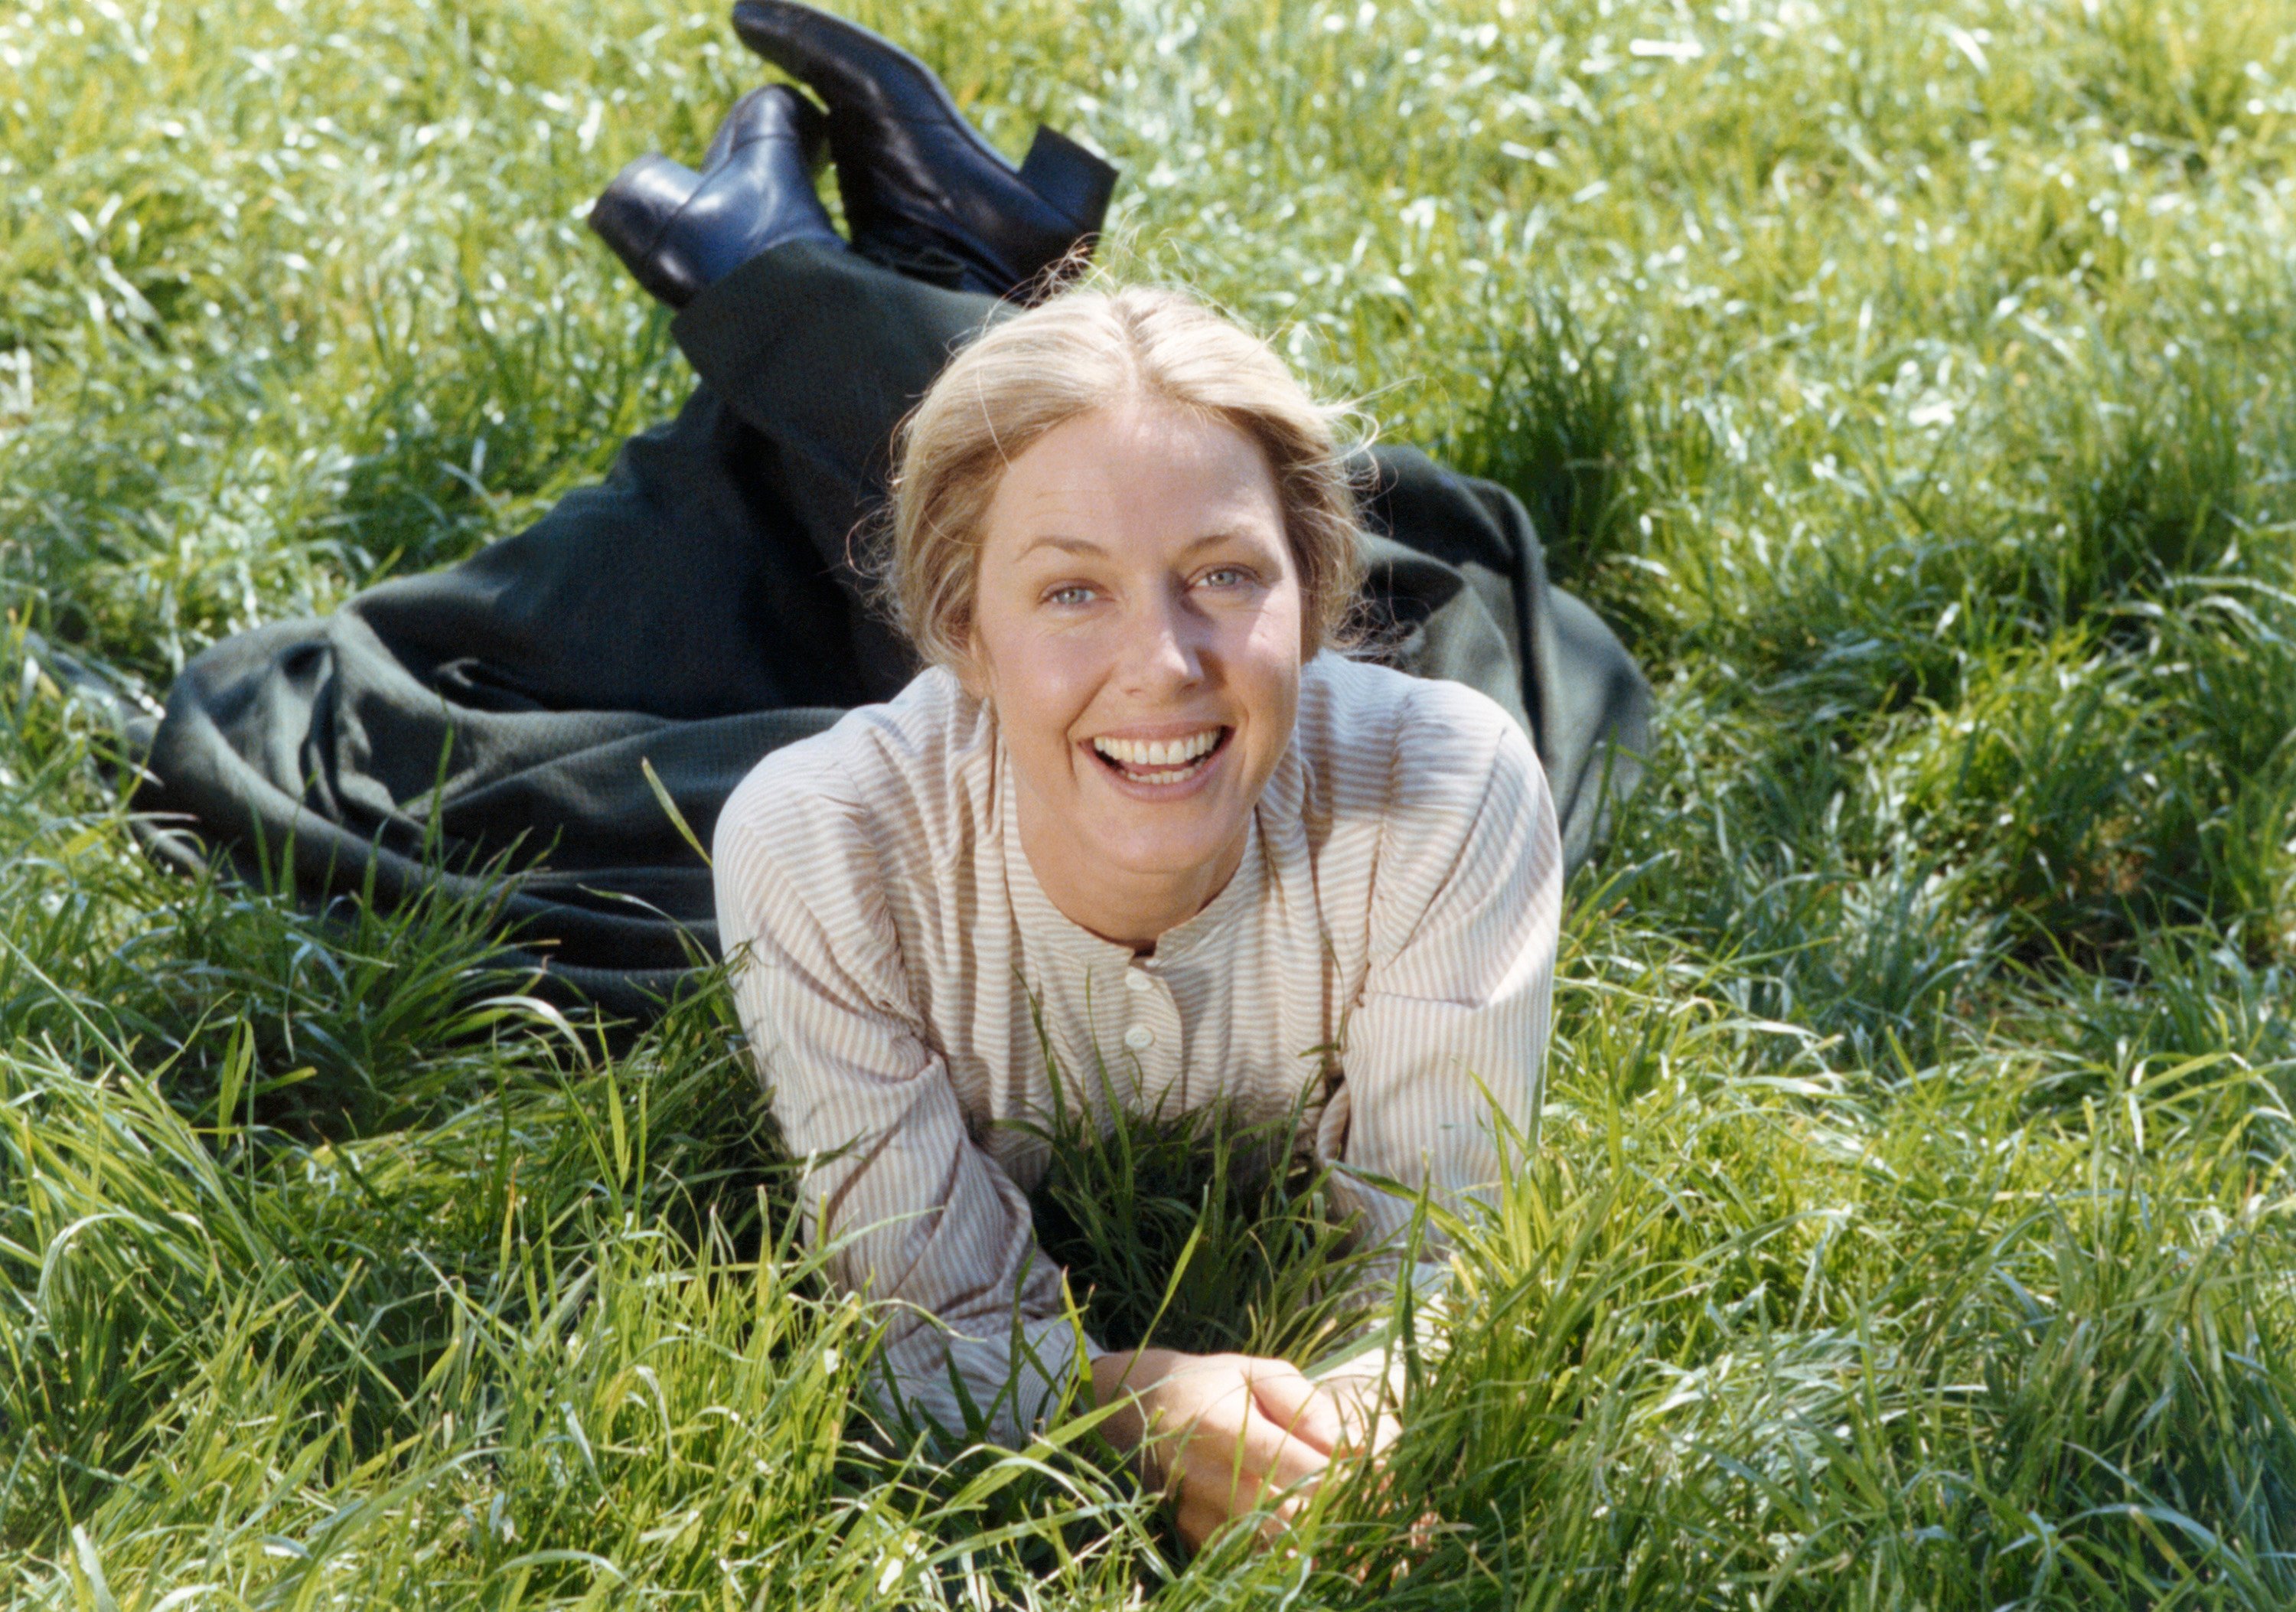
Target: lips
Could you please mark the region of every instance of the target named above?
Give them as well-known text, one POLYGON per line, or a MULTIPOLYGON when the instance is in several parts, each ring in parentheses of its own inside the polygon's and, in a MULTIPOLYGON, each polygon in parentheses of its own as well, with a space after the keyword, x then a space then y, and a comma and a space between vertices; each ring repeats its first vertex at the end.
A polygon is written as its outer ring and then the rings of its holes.
POLYGON ((1122 766, 1136 769, 1185 766, 1216 747, 1224 730, 1215 726, 1180 738, 1167 740, 1138 740, 1105 736, 1092 741, 1096 752, 1122 766))
POLYGON ((1171 738, 1139 739, 1103 736, 1090 741, 1090 748, 1103 765, 1132 784, 1172 786, 1199 775, 1225 746, 1232 730, 1224 727, 1211 727, 1171 738))

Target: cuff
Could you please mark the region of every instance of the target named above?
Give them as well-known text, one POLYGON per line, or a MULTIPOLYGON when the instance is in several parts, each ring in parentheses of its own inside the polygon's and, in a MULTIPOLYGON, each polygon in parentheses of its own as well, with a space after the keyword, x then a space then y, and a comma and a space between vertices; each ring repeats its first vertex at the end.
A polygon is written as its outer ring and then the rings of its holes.
MULTIPOLYGON (((1105 1351, 1069 1318, 1024 1319, 1001 1336, 980 1336, 923 1327, 885 1350, 883 1387, 889 1409, 898 1420, 932 1424, 949 1435, 1011 1449, 1023 1447, 1078 1389, 1080 1376, 1088 1376, 1089 1361, 1105 1351)), ((1088 1385, 1082 1391, 1086 1404, 1091 1401, 1088 1385)))

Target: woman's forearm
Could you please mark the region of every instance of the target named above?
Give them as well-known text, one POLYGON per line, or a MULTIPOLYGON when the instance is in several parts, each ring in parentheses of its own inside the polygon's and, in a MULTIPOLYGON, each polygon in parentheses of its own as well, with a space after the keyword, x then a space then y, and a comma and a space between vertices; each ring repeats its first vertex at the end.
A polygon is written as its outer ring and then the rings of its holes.
POLYGON ((1145 1349, 1106 1353, 1093 1360, 1091 1370, 1095 1404, 1112 1410, 1102 1426, 1103 1435, 1118 1449, 1145 1458, 1144 1447, 1149 1430, 1143 1393, 1169 1375, 1177 1356, 1174 1351, 1145 1349))

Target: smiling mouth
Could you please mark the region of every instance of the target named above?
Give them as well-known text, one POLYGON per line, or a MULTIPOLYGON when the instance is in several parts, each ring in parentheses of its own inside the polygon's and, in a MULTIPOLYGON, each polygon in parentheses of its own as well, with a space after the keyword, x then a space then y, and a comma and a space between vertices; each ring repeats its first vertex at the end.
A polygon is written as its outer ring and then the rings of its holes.
POLYGON ((1108 769, 1132 783, 1149 785, 1170 785, 1183 783, 1201 773, 1226 746, 1234 730, 1219 726, 1181 739, 1168 741, 1133 741, 1102 737, 1089 742, 1094 756, 1108 769))

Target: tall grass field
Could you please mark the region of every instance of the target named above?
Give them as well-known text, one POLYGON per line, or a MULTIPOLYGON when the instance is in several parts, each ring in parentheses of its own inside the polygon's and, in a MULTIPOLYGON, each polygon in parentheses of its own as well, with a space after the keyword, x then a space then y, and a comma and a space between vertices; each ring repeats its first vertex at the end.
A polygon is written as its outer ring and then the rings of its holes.
MULTIPOLYGON (((1319 390, 1527 500, 1561 580, 1619 626, 1660 690, 1650 777, 1571 894, 1538 1163, 1457 1239, 1458 1289, 1412 1363, 1407 1426, 1385 1475, 1333 1481, 1279 1551, 1234 1536, 1192 1559, 1079 1406, 1026 1451, 906 1444, 873 1422, 863 1390, 880 1316, 831 1290, 794 1230, 791 1183, 722 990, 633 1036, 562 1016, 495 967, 483 902, 313 917, 277 891, 162 872, 130 835, 113 727, 209 643, 473 552, 603 473, 621 437, 670 415, 691 385, 665 321, 580 223, 607 178, 649 148, 693 160, 734 96, 767 78, 720 13, 611 0, 0 0, 0 1579, 12 1605, 99 1609, 687 1608, 2280 1608, 2296 1605, 2296 0, 866 0, 855 15, 915 49, 1007 153, 1049 120, 1124 165, 1106 270, 1194 288, 1271 336, 1319 390)), ((1310 1353, 1330 1341, 1311 1295, 1343 1254, 1311 1181, 1252 1180, 1217 1142, 1143 1130, 1069 1140, 1038 1211, 1086 1319, 1113 1335, 1310 1353)))

